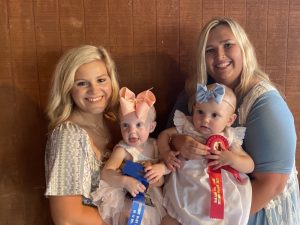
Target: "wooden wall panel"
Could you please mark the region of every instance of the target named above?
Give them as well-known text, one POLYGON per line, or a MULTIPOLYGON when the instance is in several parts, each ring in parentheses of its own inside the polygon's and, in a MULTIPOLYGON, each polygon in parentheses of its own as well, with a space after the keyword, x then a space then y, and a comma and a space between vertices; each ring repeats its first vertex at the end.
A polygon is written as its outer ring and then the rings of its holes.
POLYGON ((85 32, 84 9, 83 5, 84 6, 82 1, 72 0, 66 0, 62 1, 59 1, 59 12, 60 30, 62 49, 65 50, 78 45, 85 43, 85 32))
MULTIPOLYGON (((289 104, 295 117, 296 123, 297 134, 300 135, 300 106, 299 101, 300 91, 299 86, 300 88, 300 81, 299 77, 300 71, 300 56, 299 52, 300 40, 300 31, 299 27, 300 21, 300 2, 296 0, 289 1, 289 24, 288 29, 287 48, 287 60, 286 64, 287 66, 286 79, 286 83, 285 90, 287 101, 289 104)), ((298 140, 297 144, 298 144, 297 150, 298 150, 296 159, 298 171, 300 166, 300 153, 299 149, 300 144, 300 140, 299 136, 298 136, 298 140)))
POLYGON ((246 15, 246 0, 225 0, 225 10, 224 15, 230 17, 231 17, 238 21, 241 25, 241 26, 246 27, 246 18, 248 18, 244 15, 246 15))
POLYGON ((133 46, 133 15, 132 17, 133 5, 132 7, 133 2, 130 0, 109 0, 109 16, 110 20, 109 21, 110 41, 110 45, 113 46, 133 46))
POLYGON ((288 18, 288 14, 289 8, 288 0, 281 1, 277 1, 271 0, 273 1, 269 1, 268 18, 267 41, 266 46, 267 50, 266 61, 266 72, 269 73, 274 81, 283 88, 285 88, 285 76, 281 75, 286 73, 286 63, 281 62, 286 62, 287 58, 287 40, 288 24, 288 20, 284 20, 281 18, 288 18))
POLYGON ((180 8, 180 0, 165 0, 161 1, 157 1, 157 25, 156 64, 156 78, 154 93, 160 98, 157 98, 157 104, 162 107, 156 107, 158 116, 157 117, 157 123, 156 134, 166 126, 166 119, 168 115, 175 100, 173 93, 178 93, 182 87, 183 79, 184 81, 182 74, 177 72, 180 70, 180 22, 179 18, 180 8), (168 102, 171 104, 164 104, 168 102))
MULTIPOLYGON (((36 52, 37 60, 37 68, 39 79, 46 78, 50 79, 53 71, 54 66, 61 54, 61 37, 60 32, 59 9, 58 2, 55 0, 50 1, 34 1, 33 3, 35 23, 36 52)), ((40 89, 41 91, 44 89, 40 89)))
POLYGON ((110 42, 109 37, 109 26, 108 5, 108 0, 107 1, 91 0, 85 0, 84 3, 85 23, 86 39, 86 43, 87 43, 98 46, 97 45, 109 46, 110 42))
MULTIPOLYGON (((294 115, 297 133, 300 131, 300 90, 300 57, 299 53, 300 39, 300 4, 298 0, 25 0, 2 0, 0 4, 0 101, 1 108, 0 113, 0 224, 35 225, 52 225, 47 202, 43 195, 45 187, 44 174, 44 152, 47 130, 47 122, 44 112, 48 96, 50 78, 56 63, 63 52, 72 47, 83 44, 103 45, 111 52, 117 66, 121 84, 137 92, 153 87, 153 91, 158 97, 156 105, 158 126, 155 135, 164 128, 166 120, 178 93, 182 90, 185 77, 194 73, 195 53, 199 32, 204 24, 213 17, 221 15, 229 16, 239 21, 246 30, 256 50, 259 63, 270 75, 273 81, 280 86, 294 115)), ((299 170, 300 162, 300 148, 297 147, 297 165, 299 170)))
POLYGON ((151 1, 145 0, 138 0, 133 2, 132 14, 133 24, 132 22, 133 28, 133 42, 134 48, 137 48, 145 46, 152 47, 154 51, 155 50, 156 44, 156 20, 157 16, 156 11, 156 4, 151 1))
POLYGON ((179 16, 179 36, 180 58, 179 63, 180 67, 180 71, 186 76, 190 73, 191 75, 194 68, 196 50, 198 35, 201 29, 202 25, 203 15, 202 11, 203 11, 202 1, 187 0, 185 1, 179 1, 179 8, 180 9, 179 16))
POLYGON ((5 1, 1 1, 0 4, 0 31, 2 35, 0 35, 0 46, 1 50, 0 53, 0 71, 1 71, 0 75, 0 79, 9 79, 9 81, 12 77, 11 68, 11 60, 10 55, 11 57, 10 38, 10 34, 8 24, 8 11, 7 7, 8 7, 5 1))
POLYGON ((206 24, 211 18, 215 16, 224 15, 225 9, 224 10, 225 5, 224 0, 220 1, 221 0, 202 0, 203 10, 202 8, 203 19, 202 17, 203 24, 206 24))
POLYGON ((247 19, 245 27, 249 38, 254 46, 256 51, 257 58, 262 68, 264 69, 266 65, 266 57, 267 47, 266 43, 267 37, 267 29, 268 25, 267 21, 268 11, 268 0, 256 0, 254 1, 247 1, 247 6, 246 4, 247 11, 246 16, 247 14, 247 19))

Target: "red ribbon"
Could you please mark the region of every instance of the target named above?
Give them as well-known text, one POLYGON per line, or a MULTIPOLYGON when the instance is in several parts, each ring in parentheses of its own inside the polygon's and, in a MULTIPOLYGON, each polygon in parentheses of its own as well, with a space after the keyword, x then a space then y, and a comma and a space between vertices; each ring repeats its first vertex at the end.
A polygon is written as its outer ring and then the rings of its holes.
POLYGON ((211 218, 222 219, 224 218, 224 200, 223 196, 222 177, 221 172, 222 171, 218 170, 213 171, 209 166, 209 172, 208 170, 209 176, 210 190, 211 194, 210 201, 210 216, 211 218))
MULTIPOLYGON (((212 218, 219 219, 223 219, 224 217, 224 198, 223 193, 222 180, 221 169, 227 170, 229 172, 235 177, 237 181, 241 182, 241 179, 239 174, 236 170, 229 166, 224 166, 216 170, 214 170, 210 165, 208 168, 209 180, 211 196, 210 201, 210 217, 212 218)), ((206 144, 209 147, 215 149, 219 149, 221 144, 222 149, 230 150, 229 149, 229 145, 227 140, 224 136, 220 135, 212 135, 207 139, 206 144)))

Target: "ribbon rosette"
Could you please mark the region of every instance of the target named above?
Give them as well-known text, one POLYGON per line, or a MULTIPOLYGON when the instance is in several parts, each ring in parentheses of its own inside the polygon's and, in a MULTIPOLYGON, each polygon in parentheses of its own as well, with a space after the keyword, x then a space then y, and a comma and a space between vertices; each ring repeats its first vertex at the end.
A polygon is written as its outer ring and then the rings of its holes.
MULTIPOLYGON (((232 174, 239 183, 241 182, 241 179, 238 171, 229 166, 224 166, 216 170, 211 167, 213 166, 209 166, 208 169, 210 188, 211 193, 210 206, 210 218, 220 219, 224 219, 224 202, 222 178, 221 169, 222 169, 226 170, 232 174)), ((222 149, 229 150, 229 144, 227 140, 224 136, 220 135, 212 135, 207 139, 206 144, 209 147, 217 150, 222 149)))
POLYGON ((197 84, 196 97, 196 101, 200 103, 207 102, 211 99, 214 99, 218 104, 221 103, 225 93, 225 88, 221 85, 217 83, 216 83, 214 88, 212 90, 208 90, 207 87, 207 86, 201 84, 197 84))
POLYGON ((143 120, 145 121, 147 117, 149 109, 153 106, 156 100, 155 96, 152 91, 148 90, 144 91, 140 93, 136 96, 135 95, 132 91, 125 87, 122 87, 119 93, 120 98, 120 102, 121 112, 123 116, 128 114, 132 112, 135 112, 138 118, 143 120))

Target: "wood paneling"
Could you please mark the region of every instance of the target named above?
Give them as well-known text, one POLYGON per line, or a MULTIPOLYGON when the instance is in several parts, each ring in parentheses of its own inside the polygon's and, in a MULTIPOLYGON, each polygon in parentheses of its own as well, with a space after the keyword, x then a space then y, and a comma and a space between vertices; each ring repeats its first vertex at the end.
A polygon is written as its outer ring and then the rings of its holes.
MULTIPOLYGON (((1 108, 0 115, 0 224, 29 225, 52 224, 49 213, 47 201, 43 196, 45 186, 43 161, 47 127, 44 111, 47 101, 50 77, 58 59, 68 48, 83 44, 103 45, 111 52, 117 66, 122 86, 127 86, 136 92, 153 87, 153 92, 159 97, 156 106, 158 114, 156 134, 165 127, 166 120, 178 93, 182 90, 185 77, 193 73, 197 38, 201 28, 210 18, 220 15, 230 16, 239 21, 246 30, 256 50, 259 62, 262 67, 281 88, 295 117, 297 133, 300 129, 300 80, 299 76, 300 72, 300 4, 298 0, 25 0, 2 0, 0 4, 0 101, 1 108)), ((300 166, 300 155, 298 146, 297 165, 300 166)))

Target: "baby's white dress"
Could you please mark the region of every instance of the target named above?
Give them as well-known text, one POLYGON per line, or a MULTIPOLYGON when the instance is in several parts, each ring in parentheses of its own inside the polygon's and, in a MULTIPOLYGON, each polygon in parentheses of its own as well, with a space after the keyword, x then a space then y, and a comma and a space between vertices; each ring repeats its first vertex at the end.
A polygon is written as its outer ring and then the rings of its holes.
MULTIPOLYGON (((108 184, 104 181, 100 179, 99 189, 92 194, 94 204, 98 207, 99 212, 101 216, 108 224, 113 225, 126 225, 129 215, 131 207, 132 202, 129 198, 125 196, 126 192, 123 188, 119 188, 113 187, 108 184)), ((161 187, 152 187, 148 189, 147 194, 149 194, 154 207, 146 205, 145 206, 143 217, 141 225, 159 225, 162 219, 166 215, 166 211, 162 205, 162 200, 163 200, 161 187)), ((134 147, 127 145, 124 141, 120 141, 117 146, 124 148, 133 158, 132 162, 150 161, 153 163, 157 163, 159 159, 157 145, 155 139, 151 138, 148 140, 152 142, 155 149, 155 158, 150 158, 144 155, 134 147)))
MULTIPOLYGON (((246 225, 248 220, 251 206, 252 192, 250 181, 247 175, 239 173, 243 183, 239 183, 231 173, 223 169, 221 170, 223 186, 224 206, 224 219, 214 219, 210 218, 210 189, 207 162, 206 158, 198 160, 183 160, 181 168, 170 174, 165 183, 164 188, 164 199, 163 203, 169 215, 178 220, 183 225, 246 225)), ((176 110, 174 118, 174 123, 178 132, 182 134, 190 135, 202 143, 206 142, 202 135, 196 131, 189 117, 187 117, 181 112, 176 110)), ((226 130, 223 135, 227 137, 230 145, 236 144, 241 145, 245 132, 245 128, 241 127, 235 128, 226 128, 226 130)))

